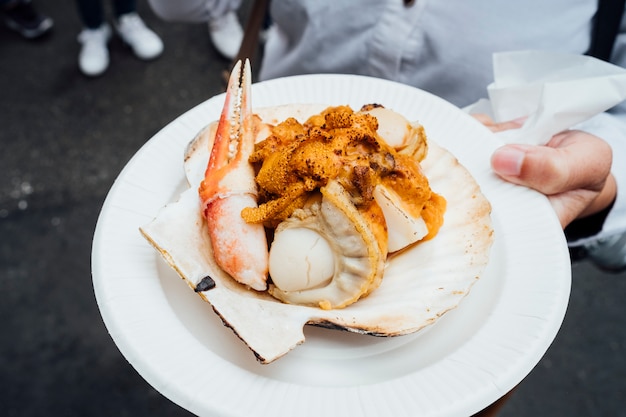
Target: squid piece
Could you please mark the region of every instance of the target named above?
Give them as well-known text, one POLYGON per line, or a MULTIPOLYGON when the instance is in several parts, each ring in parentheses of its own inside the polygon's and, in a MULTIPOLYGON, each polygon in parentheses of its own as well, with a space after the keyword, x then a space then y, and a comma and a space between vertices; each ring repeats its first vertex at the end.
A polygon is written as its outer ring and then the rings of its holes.
POLYGON ((257 207, 257 188, 254 178, 253 168, 248 160, 254 149, 255 135, 255 123, 250 100, 250 82, 251 74, 249 61, 243 66, 240 60, 234 67, 229 80, 224 105, 216 132, 213 146, 203 180, 200 185, 199 192, 203 215, 206 219, 214 258, 219 266, 237 281, 259 291, 267 290, 268 262, 268 248, 263 225, 246 223, 240 214, 245 207, 257 207))

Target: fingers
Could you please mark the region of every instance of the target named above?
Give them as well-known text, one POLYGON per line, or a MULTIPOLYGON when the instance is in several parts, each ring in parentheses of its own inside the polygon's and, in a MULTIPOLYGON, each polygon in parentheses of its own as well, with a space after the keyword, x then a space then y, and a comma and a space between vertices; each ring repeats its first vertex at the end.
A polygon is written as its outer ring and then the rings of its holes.
POLYGON ((495 172, 508 181, 532 188, 548 196, 562 223, 567 224, 576 217, 598 211, 607 206, 615 195, 615 185, 610 176, 612 156, 611 149, 607 143, 596 137, 579 131, 567 131, 555 136, 547 146, 517 145, 506 145, 496 150, 492 156, 491 163, 495 172))
POLYGON ((563 228, 577 218, 582 218, 600 211, 609 206, 616 196, 617 186, 613 176, 609 175, 602 190, 598 192, 586 189, 579 189, 559 194, 548 196, 550 202, 560 220, 561 224, 563 228))
POLYGON ((589 190, 581 189, 554 195, 548 196, 550 202, 558 217, 563 228, 576 219, 585 217, 598 212, 609 206, 614 199, 616 194, 616 186, 614 178, 610 175, 607 179, 605 187, 599 192, 589 190))
POLYGON ((569 164, 563 152, 553 148, 528 145, 515 144, 513 145, 506 145, 496 150, 492 156, 491 161, 492 167, 496 173, 508 181, 518 184, 527 186, 548 195, 554 194, 565 190, 566 184, 570 179, 569 164))
POLYGON ((496 173, 508 180, 515 183, 528 186, 548 195, 579 189, 601 190, 610 171, 612 156, 611 149, 606 142, 585 133, 572 131, 556 135, 547 146, 517 145, 507 145, 496 150, 492 156, 492 166, 496 173))

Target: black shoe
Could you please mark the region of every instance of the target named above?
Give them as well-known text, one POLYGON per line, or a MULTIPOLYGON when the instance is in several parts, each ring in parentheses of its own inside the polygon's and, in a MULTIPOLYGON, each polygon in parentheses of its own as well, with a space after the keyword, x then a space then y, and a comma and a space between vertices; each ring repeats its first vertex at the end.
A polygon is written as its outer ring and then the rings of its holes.
POLYGON ((18 0, 16 3, 5 8, 5 23, 10 29, 14 30, 27 39, 33 39, 41 36, 50 31, 53 26, 53 20, 50 18, 41 14, 35 10, 30 0, 18 0))

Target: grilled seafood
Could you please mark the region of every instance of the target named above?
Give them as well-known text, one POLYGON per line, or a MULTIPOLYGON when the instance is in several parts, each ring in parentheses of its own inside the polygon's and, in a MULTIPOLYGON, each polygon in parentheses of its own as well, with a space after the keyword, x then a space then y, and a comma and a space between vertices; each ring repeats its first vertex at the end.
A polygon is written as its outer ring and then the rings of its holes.
POLYGON ((326 310, 344 307, 356 301, 378 287, 381 282, 387 253, 385 221, 382 212, 378 206, 374 204, 360 210, 354 205, 347 191, 336 180, 331 180, 321 190, 321 197, 310 200, 303 209, 298 209, 286 220, 280 223, 275 232, 274 241, 270 250, 270 272, 273 282, 269 289, 270 294, 284 302, 295 304, 316 306, 326 310), (331 250, 327 253, 321 254, 311 253, 298 243, 311 232, 318 246, 320 240, 331 250), (315 276, 320 264, 329 264, 331 265, 326 276, 311 281, 311 275, 315 276), (285 259, 293 258, 300 260, 300 256, 308 256, 309 259, 293 262, 296 267, 287 269, 285 259), (302 270, 302 264, 307 266, 302 270))
POLYGON ((301 124, 292 117, 273 127, 269 136, 257 145, 249 161, 258 166, 259 206, 244 209, 241 214, 246 221, 263 224, 270 229, 276 229, 270 251, 270 293, 284 302, 316 306, 325 309, 342 308, 368 294, 380 284, 388 251, 397 251, 421 239, 434 236, 442 223, 446 200, 432 192, 417 160, 418 156, 425 155, 423 130, 413 129, 403 117, 381 107, 369 106, 356 113, 348 106, 330 107, 301 124), (389 134, 405 153, 398 152, 378 134, 379 124, 371 112, 376 112, 389 126, 401 125, 389 134))
POLYGON ((218 265, 239 282, 259 291, 265 290, 268 270, 268 253, 265 232, 262 225, 250 223, 243 220, 240 213, 244 208, 255 207, 257 194, 253 171, 248 159, 254 148, 254 120, 249 99, 251 74, 249 62, 245 63, 243 70, 240 60, 235 66, 229 80, 225 103, 217 128, 213 145, 204 178, 200 185, 199 190, 203 214, 206 219, 215 259, 218 265))
POLYGON ((445 200, 432 192, 418 162, 426 155, 426 140, 421 127, 412 125, 401 116, 378 105, 365 105, 359 113, 346 106, 332 107, 309 118, 303 125, 291 117, 274 126, 262 125, 252 112, 250 101, 250 68, 247 60, 244 66, 239 61, 234 67, 229 82, 224 106, 216 129, 206 170, 198 191, 215 261, 219 267, 239 282, 259 291, 267 290, 268 272, 271 277, 270 294, 285 302, 316 306, 325 309, 342 308, 368 294, 380 284, 388 252, 398 251, 419 240, 435 235, 443 220, 445 200), (308 238, 320 249, 312 253, 300 246, 308 238), (265 228, 273 231, 274 243, 268 252, 265 228), (268 136, 255 145, 258 132, 270 130, 268 136), (347 273, 347 265, 356 263, 362 265, 347 273), (394 146, 389 145, 379 134, 380 129, 394 146))
MULTIPOLYGON (((187 147, 184 159, 184 173, 190 188, 183 192, 177 200, 163 207, 152 221, 140 228, 141 233, 180 277, 203 299, 208 302, 225 325, 233 330, 232 349, 240 339, 252 352, 259 362, 265 364, 276 360, 305 341, 303 327, 308 324, 375 336, 397 336, 416 332, 436 322, 447 311, 456 307, 483 274, 494 237, 490 216, 490 206, 473 177, 450 153, 433 142, 429 142, 427 157, 420 163, 433 188, 446 197, 448 208, 445 213, 445 222, 435 239, 408 247, 399 254, 388 258, 385 267, 385 277, 378 288, 366 297, 344 308, 330 310, 281 302, 264 291, 251 291, 244 285, 240 285, 215 263, 206 220, 200 210, 198 186, 203 181, 215 134, 217 123, 213 123, 200 131, 187 147)), ((302 123, 322 112, 326 104, 293 104, 256 108, 255 115, 264 124, 256 125, 257 140, 267 137, 269 129, 292 116, 302 123)), ((400 153, 409 153, 424 148, 425 143, 418 125, 412 123, 412 135, 399 134, 393 147, 400 146, 400 153)), ((319 195, 304 204, 303 210, 316 210, 313 206, 321 201, 319 195)), ((386 113, 395 117, 390 110, 381 109, 377 118, 380 124, 386 113)), ((393 223, 385 213, 391 246, 393 223)), ((317 285, 323 284, 327 270, 322 270, 317 285)), ((334 256, 332 250, 319 245, 320 253, 326 251, 334 256)), ((399 211, 397 220, 402 224, 405 215, 399 211)), ((280 236, 290 235, 290 230, 285 230, 280 236)), ((311 232, 316 240, 319 234, 311 232)), ((204 322, 205 316, 196 319, 204 322)))
POLYGON ((387 225, 391 225, 391 251, 398 251, 421 239, 434 236, 442 223, 445 200, 432 192, 418 162, 426 153, 426 142, 422 130, 415 128, 401 116, 378 105, 368 105, 356 113, 349 106, 330 107, 301 124, 292 117, 268 129, 270 135, 255 145, 256 133, 264 129, 252 114, 250 102, 250 69, 247 61, 242 71, 240 61, 233 70, 204 178, 199 187, 202 211, 206 221, 216 263, 237 281, 259 291, 267 290, 268 271, 271 278, 270 294, 285 302, 320 307, 324 309, 343 308, 369 293, 380 284, 389 248, 387 225), (274 231, 274 242, 268 252, 264 228, 274 231), (311 252, 301 245, 308 238, 320 252, 311 252), (392 147, 379 135, 379 117, 383 125, 381 130, 396 147, 392 147))

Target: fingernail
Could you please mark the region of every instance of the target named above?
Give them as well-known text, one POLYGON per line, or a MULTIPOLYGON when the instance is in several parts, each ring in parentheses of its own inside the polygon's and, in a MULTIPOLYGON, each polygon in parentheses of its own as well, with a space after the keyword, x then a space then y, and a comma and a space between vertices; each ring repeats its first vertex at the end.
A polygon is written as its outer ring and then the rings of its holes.
POLYGON ((506 146, 496 150, 492 156, 491 160, 493 169, 499 174, 509 176, 520 176, 522 166, 525 156, 525 152, 519 148, 506 146))

